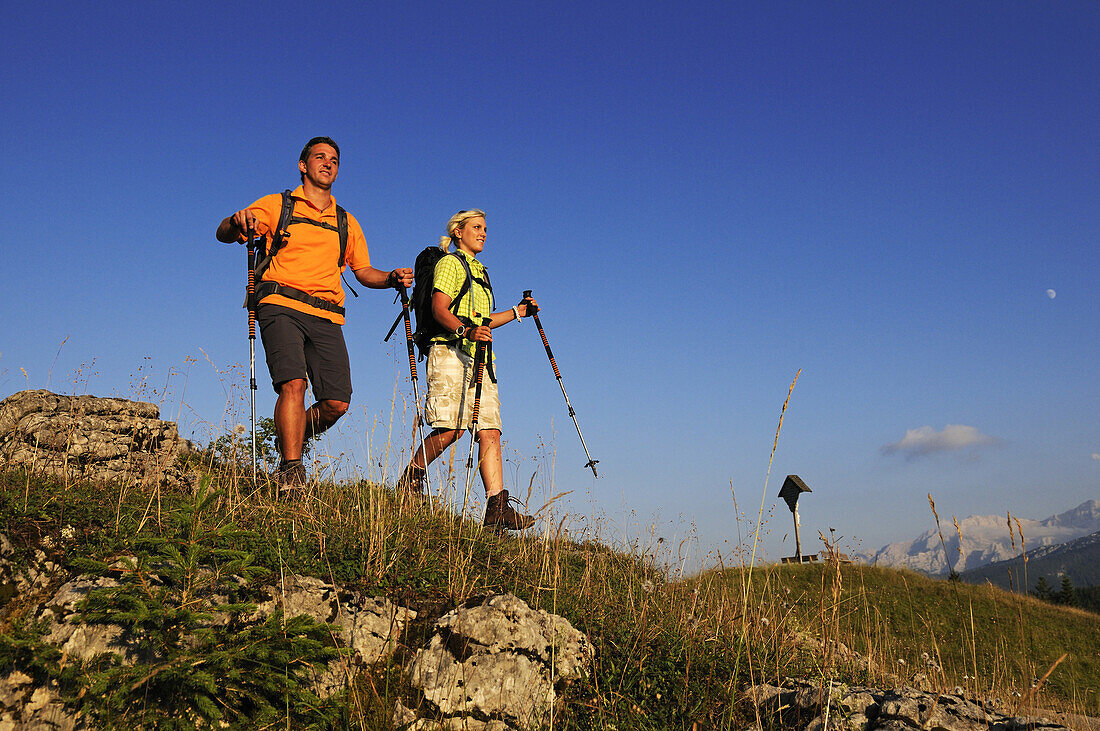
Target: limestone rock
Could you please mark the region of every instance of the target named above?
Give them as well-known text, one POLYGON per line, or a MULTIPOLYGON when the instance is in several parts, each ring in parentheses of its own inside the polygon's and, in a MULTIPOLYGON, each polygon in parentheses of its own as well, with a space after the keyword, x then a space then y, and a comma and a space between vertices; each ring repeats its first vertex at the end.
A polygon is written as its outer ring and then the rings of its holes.
POLYGON ((122 627, 109 624, 84 624, 76 621, 74 616, 78 604, 94 589, 120 586, 118 582, 108 577, 94 578, 80 577, 64 584, 48 602, 38 615, 38 620, 50 621, 50 631, 44 638, 46 642, 56 645, 69 657, 85 661, 105 653, 117 654, 125 664, 132 664, 140 658, 122 627))
POLYGON ((6 677, 0 678, 0 731, 14 731, 18 729, 45 729, 61 731, 81 731, 89 727, 82 718, 66 709, 57 693, 52 688, 37 686, 31 677, 17 670, 6 677))
POLYGON ((323 697, 345 688, 357 665, 375 663, 385 660, 395 651, 408 623, 416 617, 416 611, 395 605, 387 599, 379 597, 366 597, 353 593, 342 596, 334 586, 314 577, 289 577, 281 587, 265 587, 270 599, 258 605, 255 618, 259 619, 267 616, 277 609, 281 609, 286 617, 305 615, 319 622, 334 624, 339 628, 341 642, 352 651, 350 657, 330 663, 329 667, 317 673, 314 680, 316 690, 323 697))
POLYGON ((189 441, 180 438, 175 423, 159 420, 159 408, 154 404, 123 399, 60 395, 43 390, 17 392, 0 402, 0 466, 18 467, 62 478, 75 478, 102 481, 125 479, 154 484, 177 483, 187 479, 176 466, 177 457, 196 449, 189 441))
POLYGON ((482 603, 458 608, 437 621, 428 647, 418 651, 406 670, 411 684, 422 692, 426 701, 445 717, 444 727, 455 722, 468 724, 457 728, 470 728, 470 721, 484 719, 521 727, 537 727, 546 721, 548 711, 556 700, 555 686, 573 679, 590 666, 594 656, 594 650, 586 637, 561 617, 533 609, 512 594, 493 595, 482 603))
MULTIPOLYGON (((886 691, 863 687, 849 687, 835 683, 829 690, 828 728, 849 731, 898 731, 918 728, 939 731, 1049 731, 1071 728, 1045 718, 1009 717, 995 711, 992 704, 969 699, 963 695, 926 692, 909 686, 886 691)), ((745 698, 756 705, 764 715, 778 720, 786 728, 802 728, 808 731, 822 731, 826 728, 825 689, 821 684, 802 680, 789 680, 781 686, 763 684, 747 689, 745 698)))

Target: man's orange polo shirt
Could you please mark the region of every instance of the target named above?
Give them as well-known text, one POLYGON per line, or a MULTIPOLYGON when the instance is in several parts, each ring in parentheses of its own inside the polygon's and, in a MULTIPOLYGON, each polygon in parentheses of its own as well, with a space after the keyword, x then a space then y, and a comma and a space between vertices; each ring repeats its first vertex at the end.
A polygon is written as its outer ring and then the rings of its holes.
MULTIPOLYGON (((300 223, 289 226, 285 245, 272 260, 262 277, 262 281, 273 281, 340 306, 344 305, 345 297, 340 276, 343 269, 338 267, 339 253, 339 236, 337 232, 308 224, 300 223)), ((257 234, 262 236, 277 228, 282 206, 282 194, 271 194, 263 197, 248 207, 256 217, 257 234)), ((370 265, 369 253, 361 226, 349 212, 348 217, 348 241, 345 257, 346 266, 354 271, 370 265)), ((334 197, 323 211, 317 208, 304 196, 303 186, 298 186, 291 194, 294 200, 293 215, 325 223, 336 228, 336 203, 334 197)), ((344 316, 272 293, 261 302, 281 305, 308 314, 324 318, 340 325, 344 324, 344 316)))

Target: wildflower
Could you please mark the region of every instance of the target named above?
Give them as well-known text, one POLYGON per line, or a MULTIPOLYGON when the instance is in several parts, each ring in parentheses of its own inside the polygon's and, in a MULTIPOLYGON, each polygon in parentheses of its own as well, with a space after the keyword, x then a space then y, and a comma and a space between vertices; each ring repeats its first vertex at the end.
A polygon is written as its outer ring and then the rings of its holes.
POLYGON ((652 594, 655 589, 655 583, 651 580, 647 579, 642 583, 641 587, 644 592, 648 594, 652 594))
POLYGON ((233 433, 239 435, 243 435, 246 431, 246 427, 242 424, 238 423, 233 429, 233 433))
POLYGON ((906 661, 904 659, 900 658, 896 661, 899 665, 903 666, 907 665, 906 661))
POLYGON ((70 525, 65 525, 61 530, 61 536, 63 540, 69 541, 73 540, 76 536, 76 530, 70 525))

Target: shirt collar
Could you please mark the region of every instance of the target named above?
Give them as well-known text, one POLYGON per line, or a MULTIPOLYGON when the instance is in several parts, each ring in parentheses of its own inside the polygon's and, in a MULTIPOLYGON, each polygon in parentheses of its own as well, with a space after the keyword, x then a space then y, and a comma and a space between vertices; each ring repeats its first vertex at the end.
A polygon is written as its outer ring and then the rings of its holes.
MULTIPOLYGON (((304 196, 304 185, 299 185, 292 191, 291 196, 296 199, 301 200, 315 210, 318 210, 309 199, 304 196)), ((321 211, 322 215, 330 215, 335 216, 335 210, 336 204, 335 197, 330 195, 330 203, 325 209, 321 211)))

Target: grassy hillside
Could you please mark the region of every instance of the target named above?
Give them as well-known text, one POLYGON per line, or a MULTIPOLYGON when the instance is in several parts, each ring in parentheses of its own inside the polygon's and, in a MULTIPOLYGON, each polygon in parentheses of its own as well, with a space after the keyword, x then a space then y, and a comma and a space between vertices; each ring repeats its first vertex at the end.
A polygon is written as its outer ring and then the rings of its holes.
MULTIPOLYGON (((747 684, 798 675, 893 686, 919 672, 936 688, 961 686, 982 697, 998 696, 1011 711, 1046 706, 1100 716, 1100 623, 1097 616, 1053 606, 988 587, 933 580, 912 573, 861 566, 763 566, 710 571, 686 581, 671 582, 645 553, 614 550, 594 539, 572 540, 551 528, 543 535, 499 537, 442 509, 402 503, 388 487, 365 482, 315 485, 310 499, 279 503, 241 477, 241 469, 209 460, 196 466, 207 473, 203 492, 139 489, 131 485, 64 484, 13 471, 0 476, 0 525, 18 551, 28 554, 39 548, 64 567, 86 570, 88 558, 108 563, 121 554, 193 557, 209 566, 247 565, 253 574, 293 572, 318 576, 353 589, 387 596, 422 613, 411 635, 462 601, 492 592, 511 591, 535 606, 562 615, 592 638, 598 652, 594 675, 568 689, 557 729, 743 728, 750 712, 737 698, 747 684), (1031 684, 1066 655, 1034 692, 1031 684)), ((18 667, 57 681, 70 702, 125 728, 135 708, 202 714, 182 685, 167 688, 154 705, 141 684, 103 682, 120 672, 109 663, 80 669, 49 652, 25 620, 26 605, 17 597, 0 606, 0 672, 18 667)), ((288 704, 282 721, 247 704, 232 708, 231 727, 254 728, 259 720, 303 727, 386 728, 404 683, 397 665, 375 668, 349 693, 302 710, 288 704)), ((277 674, 286 656, 272 652, 262 667, 277 674)), ((177 618, 179 609, 167 595, 157 610, 177 618)), ((289 639, 259 636, 253 646, 289 639)), ((186 642, 161 651, 187 653, 186 642)))

